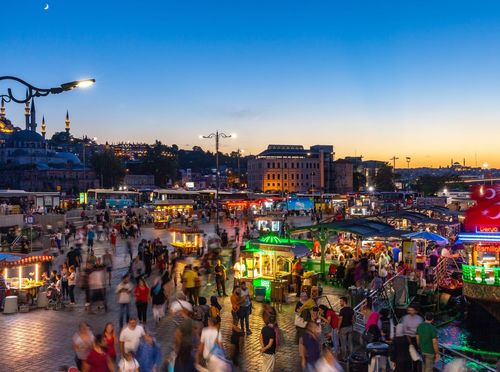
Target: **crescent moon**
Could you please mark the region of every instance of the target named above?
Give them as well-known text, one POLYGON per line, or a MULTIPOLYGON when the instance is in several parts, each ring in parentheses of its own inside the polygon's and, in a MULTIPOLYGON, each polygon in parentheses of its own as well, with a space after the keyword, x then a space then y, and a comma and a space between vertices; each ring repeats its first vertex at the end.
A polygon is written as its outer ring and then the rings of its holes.
POLYGON ((44 10, 48 10, 49 9, 49 5, 50 4, 46 3, 44 9, 44 10))
MULTIPOLYGON (((483 211, 482 214, 490 219, 495 220, 500 219, 500 212, 493 216, 492 216, 488 214, 489 209, 487 209, 483 211)), ((500 202, 497 202, 492 205, 500 205, 500 202)))
POLYGON ((494 199, 496 196, 496 190, 493 188, 490 188, 486 189, 485 195, 485 199, 489 199, 487 200, 494 199), (492 196, 488 196, 488 192, 492 192, 489 194, 492 196))

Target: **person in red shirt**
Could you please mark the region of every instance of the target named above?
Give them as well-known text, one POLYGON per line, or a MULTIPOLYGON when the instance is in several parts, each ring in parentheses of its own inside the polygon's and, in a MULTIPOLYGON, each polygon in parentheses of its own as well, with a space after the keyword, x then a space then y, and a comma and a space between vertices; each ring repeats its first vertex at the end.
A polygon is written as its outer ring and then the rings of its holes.
POLYGON ((145 324, 147 320, 147 307, 149 300, 150 294, 150 290, 145 281, 142 277, 138 279, 138 283, 134 291, 137 310, 137 316, 139 321, 143 324, 145 324))
POLYGON ((89 353, 86 359, 83 363, 82 372, 114 372, 115 370, 114 365, 109 356, 105 351, 106 343, 103 338, 101 334, 95 336, 94 342, 92 348, 89 353))
POLYGON ((114 254, 116 253, 117 235, 116 231, 117 230, 113 229, 110 235, 110 242, 113 253, 114 254))
POLYGON ((106 351, 109 356, 114 363, 116 360, 116 351, 115 344, 117 339, 116 338, 116 334, 112 323, 108 322, 105 326, 103 334, 103 337, 106 344, 106 351))

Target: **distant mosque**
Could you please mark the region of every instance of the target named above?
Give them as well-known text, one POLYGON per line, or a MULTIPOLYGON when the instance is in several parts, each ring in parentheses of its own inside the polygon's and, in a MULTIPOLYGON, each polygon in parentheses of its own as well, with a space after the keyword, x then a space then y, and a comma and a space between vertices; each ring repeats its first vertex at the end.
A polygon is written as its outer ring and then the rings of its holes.
MULTIPOLYGON (((41 134, 37 133, 36 109, 34 99, 25 103, 25 129, 23 130, 13 125, 11 121, 6 118, 5 111, 5 103, 2 98, 0 109, 0 167, 5 168, 13 168, 21 166, 25 167, 29 165, 37 169, 41 170, 54 168, 58 169, 67 167, 76 168, 83 167, 79 159, 74 153, 66 151, 60 151, 53 149, 46 137, 46 126, 45 117, 42 117, 41 130, 41 134)), ((64 141, 69 143, 71 139, 69 114, 67 111, 65 123, 65 132, 62 132, 64 141)), ((61 133, 59 133, 57 138, 61 138, 61 133)), ((64 149, 68 148, 64 145, 64 149)))

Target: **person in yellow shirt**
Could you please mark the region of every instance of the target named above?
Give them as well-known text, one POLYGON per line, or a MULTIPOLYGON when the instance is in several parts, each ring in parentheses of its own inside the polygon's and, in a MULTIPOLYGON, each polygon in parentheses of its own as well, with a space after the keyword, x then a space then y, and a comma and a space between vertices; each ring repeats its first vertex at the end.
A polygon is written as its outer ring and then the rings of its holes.
POLYGON ((198 279, 198 275, 196 272, 192 270, 192 266, 191 265, 187 265, 184 272, 182 281, 184 286, 186 296, 188 296, 188 300, 194 304, 196 305, 195 301, 196 299, 195 292, 196 282, 198 279))

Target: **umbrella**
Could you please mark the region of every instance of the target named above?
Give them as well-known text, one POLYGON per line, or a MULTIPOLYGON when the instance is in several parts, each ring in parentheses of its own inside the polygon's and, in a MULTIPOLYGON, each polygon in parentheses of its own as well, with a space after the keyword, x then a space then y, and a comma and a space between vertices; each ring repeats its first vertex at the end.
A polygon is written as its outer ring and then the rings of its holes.
POLYGON ((405 237, 413 239, 419 239, 427 241, 433 241, 437 243, 439 245, 443 245, 448 244, 448 239, 440 235, 431 232, 425 231, 419 231, 421 232, 416 232, 403 235, 405 237))

